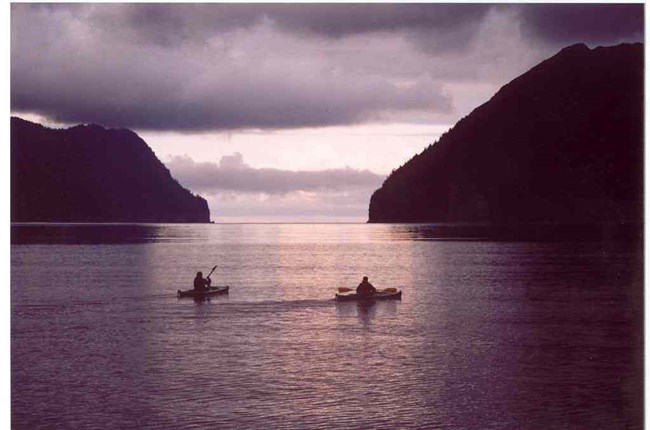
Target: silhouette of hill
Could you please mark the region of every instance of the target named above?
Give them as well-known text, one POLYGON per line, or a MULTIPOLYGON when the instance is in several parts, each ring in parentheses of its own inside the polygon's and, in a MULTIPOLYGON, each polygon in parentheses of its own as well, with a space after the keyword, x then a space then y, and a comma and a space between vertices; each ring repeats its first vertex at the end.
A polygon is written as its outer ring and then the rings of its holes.
POLYGON ((174 180, 169 171, 157 158, 145 142, 132 131, 125 129, 106 129, 97 125, 80 125, 67 129, 52 129, 12 116, 11 124, 11 222, 210 222, 210 216, 207 202, 199 196, 193 195, 174 180))
POLYGON ((392 173, 372 196, 369 208, 369 222, 475 222, 491 224, 553 223, 562 224, 607 223, 641 223, 643 217, 643 44, 631 44, 591 49, 581 43, 565 49, 504 86, 487 102, 462 119, 436 142, 392 173))

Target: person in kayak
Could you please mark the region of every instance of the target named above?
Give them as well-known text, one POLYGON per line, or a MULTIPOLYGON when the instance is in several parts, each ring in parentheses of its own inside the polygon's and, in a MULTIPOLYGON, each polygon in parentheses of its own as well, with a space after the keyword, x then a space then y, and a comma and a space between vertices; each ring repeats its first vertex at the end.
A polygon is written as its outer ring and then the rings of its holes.
POLYGON ((200 291, 209 289, 211 282, 211 281, 210 277, 209 277, 205 279, 203 277, 202 272, 198 271, 194 280, 194 290, 196 291, 200 291))
POLYGON ((368 277, 364 276, 362 281, 358 286, 356 292, 358 295, 363 296, 370 296, 375 294, 377 290, 376 289, 370 282, 369 284, 368 277))

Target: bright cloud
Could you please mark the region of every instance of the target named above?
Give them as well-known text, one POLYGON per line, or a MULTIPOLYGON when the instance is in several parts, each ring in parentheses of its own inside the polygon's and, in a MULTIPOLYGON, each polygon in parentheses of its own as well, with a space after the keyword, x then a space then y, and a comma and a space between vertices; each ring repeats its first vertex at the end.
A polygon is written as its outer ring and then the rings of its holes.
POLYGON ((345 220, 363 222, 367 220, 367 203, 373 191, 381 185, 385 177, 366 170, 357 170, 350 168, 313 171, 293 171, 270 168, 254 168, 246 164, 240 152, 227 156, 223 156, 219 163, 198 163, 186 156, 174 157, 166 163, 172 174, 182 185, 199 192, 207 199, 212 210, 212 218, 219 221, 245 220, 249 221, 264 220, 288 221, 313 220, 345 220))
POLYGON ((253 168, 245 163, 240 152, 231 155, 222 157, 220 163, 198 163, 186 156, 182 157, 174 157, 166 164, 174 176, 180 183, 189 188, 205 194, 211 194, 227 192, 246 193, 283 194, 294 192, 338 192, 362 189, 373 190, 380 186, 385 177, 366 170, 356 170, 351 168, 314 171, 293 171, 270 168, 253 168))

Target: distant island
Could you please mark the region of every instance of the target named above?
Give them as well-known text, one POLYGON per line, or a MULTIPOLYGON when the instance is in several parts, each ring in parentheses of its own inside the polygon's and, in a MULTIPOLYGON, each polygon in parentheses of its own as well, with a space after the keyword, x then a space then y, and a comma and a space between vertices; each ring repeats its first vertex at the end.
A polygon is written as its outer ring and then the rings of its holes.
POLYGON ((210 213, 206 200, 182 187, 171 175, 169 171, 158 159, 146 143, 135 133, 126 129, 107 129, 98 125, 80 125, 65 129, 52 129, 12 116, 11 121, 11 222, 135 222, 178 223, 210 223, 210 213))
POLYGON ((468 222, 492 224, 558 223, 567 224, 598 223, 643 223, 644 53, 642 44, 629 44, 591 49, 581 43, 564 49, 503 87, 487 102, 462 119, 435 143, 394 171, 371 197, 368 223, 400 222, 468 222))

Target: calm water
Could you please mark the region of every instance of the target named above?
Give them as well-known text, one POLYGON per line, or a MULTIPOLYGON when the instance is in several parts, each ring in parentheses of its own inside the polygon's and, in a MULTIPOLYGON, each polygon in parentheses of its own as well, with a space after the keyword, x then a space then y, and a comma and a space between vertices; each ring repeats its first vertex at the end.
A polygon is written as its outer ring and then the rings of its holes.
POLYGON ((412 225, 196 225, 12 226, 11 269, 11 325, 12 427, 22 429, 53 428, 169 428, 301 428, 606 429, 642 428, 643 388, 643 259, 638 243, 609 241, 523 242, 473 240, 438 240, 432 227, 412 225), (403 290, 402 302, 379 302, 373 305, 333 302, 336 287, 355 287, 365 274, 377 288, 398 287, 403 290), (213 281, 231 286, 230 294, 204 302, 175 298, 176 289, 189 289, 196 270, 205 272, 218 263, 213 281))

